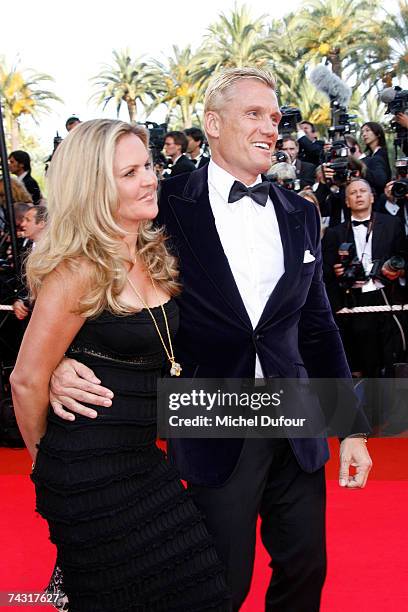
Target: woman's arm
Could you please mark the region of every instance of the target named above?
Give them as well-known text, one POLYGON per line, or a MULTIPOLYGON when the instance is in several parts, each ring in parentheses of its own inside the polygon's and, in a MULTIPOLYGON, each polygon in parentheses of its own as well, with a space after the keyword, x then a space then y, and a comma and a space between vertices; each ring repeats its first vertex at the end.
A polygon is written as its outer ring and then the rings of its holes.
POLYGON ((37 298, 30 322, 24 336, 15 367, 10 379, 15 413, 20 430, 34 462, 37 452, 36 446, 46 430, 46 420, 49 402, 49 384, 52 373, 63 357, 66 350, 85 321, 84 317, 73 313, 78 307, 79 300, 86 290, 86 279, 84 270, 74 273, 68 270, 65 266, 61 266, 46 278, 37 298))

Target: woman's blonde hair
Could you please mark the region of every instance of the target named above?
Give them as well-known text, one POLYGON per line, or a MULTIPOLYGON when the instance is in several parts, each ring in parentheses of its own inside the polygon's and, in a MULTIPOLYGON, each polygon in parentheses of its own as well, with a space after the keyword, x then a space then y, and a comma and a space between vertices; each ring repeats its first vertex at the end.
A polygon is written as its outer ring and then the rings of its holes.
MULTIPOLYGON (((22 182, 18 179, 14 177, 10 176, 11 192, 13 202, 33 203, 32 197, 27 190, 22 182)), ((6 200, 5 195, 5 191, 3 178, 0 178, 0 205, 5 206, 6 200)))
MULTIPOLYGON (((27 260, 27 277, 32 296, 36 297, 45 277, 62 264, 68 265, 71 270, 78 271, 85 260, 89 265, 89 280, 90 290, 80 300, 78 312, 87 317, 96 316, 105 309, 117 314, 125 314, 131 311, 120 301, 119 296, 125 285, 131 262, 123 253, 123 238, 127 233, 117 223, 118 197, 113 170, 115 150, 119 139, 125 135, 134 134, 140 138, 144 145, 148 147, 148 134, 144 128, 116 120, 99 119, 82 123, 72 130, 57 149, 47 173, 49 218, 46 230, 27 260)), ((171 295, 177 294, 180 289, 177 282, 178 272, 175 258, 167 252, 165 244, 166 238, 161 228, 152 228, 152 220, 140 221, 136 243, 136 253, 157 284, 171 295)))

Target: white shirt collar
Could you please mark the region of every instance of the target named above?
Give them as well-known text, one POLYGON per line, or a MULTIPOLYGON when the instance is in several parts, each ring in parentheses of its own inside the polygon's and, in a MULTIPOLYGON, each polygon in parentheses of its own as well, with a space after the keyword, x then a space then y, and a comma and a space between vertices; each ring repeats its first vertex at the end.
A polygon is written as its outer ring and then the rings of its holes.
POLYGON ((359 219, 355 218, 352 214, 351 216, 351 220, 354 221, 358 221, 362 222, 365 221, 369 221, 371 219, 371 215, 367 217, 366 217, 363 219, 359 219))
POLYGON ((22 182, 25 177, 26 176, 28 175, 28 171, 23 172, 21 175, 19 175, 18 179, 22 182))
MULTIPOLYGON (((208 180, 211 185, 227 204, 228 203, 228 199, 231 188, 234 182, 238 179, 229 173, 214 162, 211 158, 208 167, 208 180)), ((253 186, 263 181, 260 174, 252 184, 247 186, 253 186)))

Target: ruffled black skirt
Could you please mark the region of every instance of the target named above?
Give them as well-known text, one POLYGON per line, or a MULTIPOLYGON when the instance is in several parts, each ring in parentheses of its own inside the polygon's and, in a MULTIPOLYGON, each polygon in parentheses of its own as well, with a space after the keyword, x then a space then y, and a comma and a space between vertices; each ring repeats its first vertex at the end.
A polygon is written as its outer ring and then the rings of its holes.
POLYGON ((50 416, 46 434, 40 444, 35 468, 32 476, 36 489, 38 512, 49 522, 50 540, 57 545, 57 561, 62 573, 62 582, 58 587, 68 595, 70 612, 173 611, 193 612, 203 610, 227 611, 231 609, 222 568, 202 517, 164 454, 156 445, 156 425, 143 410, 137 411, 140 418, 125 419, 116 396, 119 411, 103 414, 95 420, 78 418, 72 423, 50 416))

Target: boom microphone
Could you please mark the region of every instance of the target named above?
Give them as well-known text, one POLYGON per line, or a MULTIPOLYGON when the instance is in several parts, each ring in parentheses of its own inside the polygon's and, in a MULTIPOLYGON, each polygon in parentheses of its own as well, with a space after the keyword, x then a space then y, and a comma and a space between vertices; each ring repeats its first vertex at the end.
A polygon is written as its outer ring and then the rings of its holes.
POLYGON ((310 74, 310 80, 317 90, 325 94, 329 98, 331 102, 336 101, 341 106, 347 106, 351 97, 351 90, 341 79, 325 66, 321 65, 314 68, 310 74))
POLYGON ((393 101, 397 93, 396 89, 392 87, 388 87, 383 90, 380 95, 380 99, 383 103, 388 105, 389 103, 393 101))

